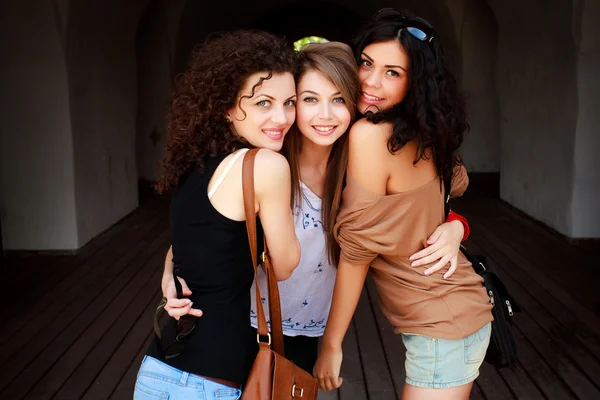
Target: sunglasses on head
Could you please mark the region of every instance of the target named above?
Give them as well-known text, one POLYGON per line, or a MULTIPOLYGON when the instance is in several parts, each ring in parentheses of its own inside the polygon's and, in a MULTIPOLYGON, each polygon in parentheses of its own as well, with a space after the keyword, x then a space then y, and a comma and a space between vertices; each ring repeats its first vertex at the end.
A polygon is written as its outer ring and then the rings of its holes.
POLYGON ((421 41, 426 42, 424 41, 430 42, 433 40, 435 32, 432 26, 424 20, 419 18, 407 18, 400 12, 392 8, 383 8, 376 13, 372 18, 373 23, 382 21, 387 22, 396 22, 401 23, 402 26, 398 32, 398 37, 403 30, 405 30, 415 38, 421 41))
POLYGON ((165 359, 173 358, 177 356, 184 350, 185 346, 183 339, 187 336, 194 330, 196 317, 190 315, 186 315, 179 318, 176 329, 176 336, 175 340, 170 343, 165 349, 164 354, 165 359))

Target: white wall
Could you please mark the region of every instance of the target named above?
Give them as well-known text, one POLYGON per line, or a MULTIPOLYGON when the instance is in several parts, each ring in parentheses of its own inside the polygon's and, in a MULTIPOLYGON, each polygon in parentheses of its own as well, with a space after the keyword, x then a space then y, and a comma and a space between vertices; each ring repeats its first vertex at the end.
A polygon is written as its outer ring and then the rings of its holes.
POLYGON ((135 38, 138 22, 148 1, 144 0, 90 2, 83 0, 71 0, 69 4, 69 21, 66 38, 75 161, 76 201, 78 233, 82 245, 135 209, 138 203, 137 192, 136 139, 135 131, 137 107, 137 90, 135 38))
POLYGON ((577 58, 570 25, 573 13, 571 0, 555 0, 544 2, 525 2, 514 0, 488 0, 498 22, 497 85, 501 109, 501 198, 537 219, 565 234, 571 232, 571 204, 573 189, 573 177, 578 96, 577 91, 577 58))
POLYGON ((582 1, 578 4, 582 7, 575 10, 573 35, 578 46, 578 101, 579 109, 575 144, 573 197, 571 207, 572 226, 569 235, 578 238, 600 238, 600 232, 600 79, 597 75, 600 71, 600 26, 598 22, 600 18, 600 1, 582 1))
POLYGON ((2 187, 1 210, 3 247, 7 250, 45 250, 52 249, 69 250, 79 247, 75 210, 72 132, 69 111, 69 95, 67 83, 67 70, 64 60, 64 50, 62 46, 61 27, 57 25, 56 11, 51 3, 46 1, 27 2, 12 0, 0 3, 0 52, 3 56, 0 72, 0 88, 1 175, 2 187))

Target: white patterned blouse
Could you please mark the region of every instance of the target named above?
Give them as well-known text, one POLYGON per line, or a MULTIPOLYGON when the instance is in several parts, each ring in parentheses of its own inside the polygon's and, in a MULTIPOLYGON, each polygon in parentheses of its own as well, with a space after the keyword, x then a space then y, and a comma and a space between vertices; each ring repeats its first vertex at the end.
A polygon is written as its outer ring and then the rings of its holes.
MULTIPOLYGON (((307 186, 300 182, 302 193, 302 202, 298 202, 294 212, 295 231, 300 243, 301 251, 300 263, 288 280, 279 282, 284 336, 302 336, 317 337, 323 335, 329 313, 336 274, 336 269, 329 263, 326 246, 326 239, 321 216, 321 199, 310 190, 307 186)), ((251 292, 251 323, 253 327, 257 328, 255 285, 253 284, 251 292)), ((259 268, 259 281, 268 321, 269 320, 265 297, 267 292, 266 281, 262 268, 259 268)))

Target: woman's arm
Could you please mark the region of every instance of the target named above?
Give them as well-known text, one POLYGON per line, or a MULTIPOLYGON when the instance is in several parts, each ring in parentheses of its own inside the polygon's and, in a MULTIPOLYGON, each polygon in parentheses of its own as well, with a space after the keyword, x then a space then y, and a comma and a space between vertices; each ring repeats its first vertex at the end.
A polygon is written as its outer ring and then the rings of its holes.
MULTIPOLYGON (((414 254, 410 258, 412 267, 416 267, 435 262, 435 264, 423 272, 426 276, 434 273, 445 267, 450 263, 450 267, 443 277, 445 279, 449 277, 455 272, 458 262, 458 255, 461 243, 469 236, 470 228, 467 219, 461 215, 451 211, 445 223, 439 226, 427 240, 428 247, 414 254)), ((463 195, 469 183, 468 173, 463 165, 455 166, 452 180, 451 197, 458 197, 463 195)))
POLYGON ((267 243, 271 262, 277 280, 283 280, 288 279, 300 261, 300 245, 295 234, 293 215, 290 208, 291 196, 291 180, 289 164, 281 154, 269 150, 261 149, 256 156, 254 173, 255 177, 255 184, 256 200, 258 204, 258 212, 267 243))
POLYGON ((313 372, 314 376, 319 380, 319 385, 322 390, 332 390, 337 388, 342 384, 342 380, 339 376, 342 362, 342 343, 357 306, 370 264, 353 264, 341 259, 338 267, 337 274, 329 317, 316 363, 313 372))
MULTIPOLYGON (((192 308, 193 303, 188 299, 178 299, 174 281, 174 264, 172 260, 173 256, 172 250, 172 246, 170 246, 165 258, 164 270, 161 285, 163 295, 167 300, 164 310, 172 317, 178 320, 181 316, 189 314, 198 317, 202 316, 202 310, 192 308)), ((183 279, 179 277, 177 277, 181 283, 184 296, 190 296, 192 293, 183 279)))
MULTIPOLYGON (((367 255, 369 251, 362 252, 358 258, 350 260, 344 256, 344 247, 342 247, 342 256, 339 263, 330 312, 319 354, 313 373, 318 380, 322 390, 332 390, 339 387, 343 381, 339 377, 342 360, 342 343, 353 315, 357 306, 370 263, 376 254, 367 255)), ((389 176, 383 163, 385 155, 380 152, 387 152, 385 127, 364 121, 360 121, 351 128, 349 139, 349 148, 348 171, 360 185, 375 193, 385 194, 387 181, 389 176)), ((348 229, 343 227, 339 229, 348 229)))
POLYGON ((163 297, 169 288, 169 284, 173 281, 173 276, 174 264, 172 260, 173 258, 172 246, 170 246, 166 255, 164 265, 164 270, 161 282, 161 286, 163 294, 163 297))
POLYGON ((430 275, 445 267, 450 263, 450 267, 443 277, 445 279, 451 276, 456 270, 458 263, 458 255, 464 235, 464 226, 461 221, 455 220, 453 221, 444 223, 437 228, 427 240, 428 247, 412 255, 408 260, 412 261, 411 267, 416 267, 434 262, 436 263, 424 271, 424 275, 430 275))
POLYGON ((470 233, 470 226, 466 217, 451 210, 450 210, 449 214, 446 220, 447 223, 455 221, 460 221, 463 226, 464 231, 462 239, 462 241, 464 241, 469 237, 470 233))

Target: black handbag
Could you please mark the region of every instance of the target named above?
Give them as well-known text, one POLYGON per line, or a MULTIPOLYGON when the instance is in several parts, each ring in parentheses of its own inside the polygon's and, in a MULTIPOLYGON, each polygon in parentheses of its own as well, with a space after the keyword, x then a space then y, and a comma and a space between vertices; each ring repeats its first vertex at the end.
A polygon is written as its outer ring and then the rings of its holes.
MULTIPOLYGON (((496 273, 490 270, 484 265, 485 257, 469 253, 465 247, 461 245, 461 251, 471 264, 476 273, 483 278, 485 287, 493 307, 492 312, 493 317, 490 343, 486 355, 485 360, 489 363, 498 368, 506 367, 512 364, 517 358, 517 350, 513 332, 512 331, 512 319, 515 312, 520 312, 521 308, 512 297, 499 277, 496 273)), ((451 180, 444 180, 445 198, 445 214, 447 218, 450 211, 450 200, 451 180)))

